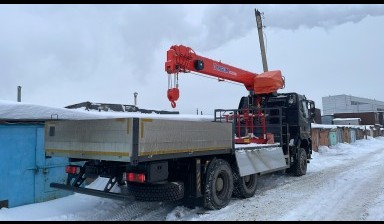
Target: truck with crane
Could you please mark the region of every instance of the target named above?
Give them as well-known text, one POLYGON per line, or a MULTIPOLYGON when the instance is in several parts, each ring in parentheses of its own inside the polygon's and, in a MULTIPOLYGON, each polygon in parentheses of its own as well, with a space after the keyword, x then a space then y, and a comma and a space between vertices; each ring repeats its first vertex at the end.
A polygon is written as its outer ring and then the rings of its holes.
POLYGON ((258 176, 271 172, 282 171, 298 176, 305 175, 312 154, 311 133, 311 123, 315 113, 314 102, 297 93, 278 93, 277 90, 284 88, 285 81, 280 70, 268 71, 258 74, 198 55, 189 47, 174 44, 167 52, 165 67, 168 77, 168 85, 167 96, 171 103, 172 107, 176 107, 176 102, 179 98, 178 77, 181 73, 195 72, 206 75, 243 84, 250 94, 242 97, 236 109, 215 109, 212 121, 197 121, 157 119, 138 117, 78 121, 54 120, 46 122, 45 135, 45 146, 46 156, 59 156, 66 157, 75 164, 65 167, 68 175, 66 184, 50 183, 50 187, 86 194, 121 200, 160 201, 177 201, 183 199, 186 205, 202 206, 208 209, 220 209, 228 205, 232 197, 247 198, 254 196, 257 188, 258 176), (103 191, 83 187, 86 178, 104 177, 109 179, 103 191), (118 193, 110 191, 116 184, 128 190, 118 193), (77 165, 81 161, 84 165, 77 165))

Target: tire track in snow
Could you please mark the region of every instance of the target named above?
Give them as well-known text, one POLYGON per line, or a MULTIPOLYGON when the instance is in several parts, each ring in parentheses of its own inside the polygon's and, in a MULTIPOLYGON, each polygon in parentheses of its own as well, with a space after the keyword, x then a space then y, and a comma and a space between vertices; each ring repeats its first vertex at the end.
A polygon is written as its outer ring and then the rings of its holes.
POLYGON ((103 221, 160 221, 164 220, 168 213, 172 211, 175 207, 179 205, 179 203, 173 202, 168 202, 164 203, 160 202, 145 202, 133 201, 132 204, 122 206, 121 209, 117 210, 113 213, 109 214, 108 216, 104 216, 103 221))
MULTIPOLYGON (((337 165, 314 172, 308 172, 306 176, 296 177, 274 173, 265 175, 260 177, 255 197, 241 200, 233 198, 227 207, 217 211, 206 210, 202 208, 192 209, 181 207, 179 203, 175 202, 162 203, 158 202, 145 202, 135 201, 123 203, 112 203, 107 200, 99 204, 95 210, 93 215, 86 220, 124 220, 157 221, 166 220, 168 215, 177 208, 181 208, 181 213, 186 213, 175 220, 268 220, 369 220, 369 208, 376 203, 382 203, 374 200, 384 191, 384 180, 383 176, 384 166, 381 162, 384 158, 384 149, 380 148, 368 154, 363 154, 355 158, 347 157, 339 157, 344 161, 337 165)), ((83 220, 81 212, 66 217, 72 220, 83 220)), ((326 158, 331 160, 341 155, 333 155, 326 158)))
POLYGON ((309 219, 314 220, 348 220, 366 220, 368 214, 368 210, 372 205, 373 201, 379 196, 382 191, 384 184, 384 180, 382 177, 384 173, 384 164, 382 163, 384 155, 384 149, 379 149, 358 159, 353 160, 346 164, 333 169, 327 170, 333 175, 330 177, 326 176, 328 181, 319 189, 320 193, 319 195, 329 195, 329 198, 319 198, 319 203, 313 205, 312 210, 305 216, 309 219))
POLYGON ((355 159, 348 159, 346 163, 325 169, 319 172, 311 173, 300 178, 292 177, 281 187, 267 191, 264 198, 259 198, 261 203, 255 203, 259 208, 254 212, 262 215, 250 215, 257 220, 355 220, 365 219, 366 214, 356 214, 356 212, 369 206, 372 197, 375 197, 377 190, 384 184, 382 178, 383 166, 379 163, 383 160, 384 154, 384 149, 379 149, 355 159), (370 172, 373 170, 377 170, 374 175, 379 179, 371 180, 367 180, 354 172, 370 172), (361 194, 367 190, 363 187, 367 184, 373 187, 364 194, 371 195, 366 199, 360 196, 355 201, 355 206, 350 203, 354 201, 352 195, 361 194), (273 198, 280 197, 279 201, 267 201, 266 199, 270 194, 274 194, 273 198), (357 181, 361 181, 358 186, 354 185, 357 181), (354 210, 352 215, 348 210, 354 210), (376 157, 371 156, 376 154, 376 157))
POLYGON ((124 205, 121 209, 112 214, 111 214, 103 219, 103 221, 115 221, 122 220, 127 221, 134 220, 144 215, 161 207, 161 203, 155 202, 147 202, 133 201, 132 204, 128 204, 124 205))
MULTIPOLYGON (((268 183, 262 183, 262 188, 257 190, 255 196, 249 199, 243 200, 232 200, 228 207, 218 211, 209 211, 209 214, 198 216, 196 213, 194 220, 264 220, 268 221, 273 220, 364 220, 369 216, 368 209, 374 203, 373 199, 379 195, 383 190, 384 185, 383 172, 384 149, 380 148, 367 154, 361 155, 357 158, 343 158, 344 162, 339 165, 326 168, 320 171, 308 173, 304 176, 298 177, 287 176, 283 178, 278 175, 273 175, 259 179, 268 183), (369 174, 373 179, 367 178, 364 174, 369 174), (369 190, 366 186, 370 186, 369 190)), ((188 220, 189 216, 184 219, 188 220)))

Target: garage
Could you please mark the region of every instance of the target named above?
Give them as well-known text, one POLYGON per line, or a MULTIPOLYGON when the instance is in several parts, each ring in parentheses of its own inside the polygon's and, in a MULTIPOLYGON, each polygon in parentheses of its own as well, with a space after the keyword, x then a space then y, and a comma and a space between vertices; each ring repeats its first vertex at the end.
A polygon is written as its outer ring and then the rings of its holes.
POLYGON ((48 187, 51 182, 59 182, 64 183, 66 179, 66 173, 63 171, 68 163, 68 159, 59 157, 51 158, 45 156, 44 147, 44 121, 36 122, 14 122, 0 121, 0 180, 0 208, 5 207, 9 208, 34 203, 41 202, 69 195, 70 192, 48 187))

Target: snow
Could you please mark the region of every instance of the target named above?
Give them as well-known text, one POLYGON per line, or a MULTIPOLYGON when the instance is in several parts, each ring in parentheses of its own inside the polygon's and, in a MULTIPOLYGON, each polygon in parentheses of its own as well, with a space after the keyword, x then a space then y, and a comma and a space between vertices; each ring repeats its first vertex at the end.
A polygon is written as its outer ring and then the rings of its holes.
POLYGON ((214 119, 212 115, 201 115, 179 114, 144 114, 137 112, 124 112, 86 111, 82 109, 72 109, 52 107, 45 106, 26 103, 17 102, 0 100, 0 120, 40 120, 63 119, 75 120, 96 119, 121 118, 129 118, 133 117, 138 118, 166 119, 171 120, 205 121, 211 121, 214 119))
POLYGON ((311 126, 312 128, 316 128, 331 129, 336 129, 338 127, 357 128, 355 129, 369 130, 375 127, 372 125, 340 125, 342 124, 337 125, 333 124, 334 125, 328 124, 320 124, 312 123, 311 126))
MULTIPOLYGON (((74 193, 76 194, 46 202, 26 205, 8 209, 4 208, 0 210, 0 221, 13 220, 42 220, 46 221, 57 220, 165 220, 207 221, 228 220, 246 220, 317 221, 345 220, 350 221, 377 221, 384 220, 384 177, 384 137, 362 139, 350 144, 342 143, 329 147, 321 146, 318 152, 313 152, 312 159, 308 166, 307 175, 296 177, 280 173, 267 174, 259 177, 258 182, 258 188, 254 197, 246 199, 239 199, 233 198, 228 206, 220 210, 206 210, 200 207, 192 209, 183 206, 177 202, 161 203, 157 202, 119 201, 74 193)), ((87 187, 97 189, 102 189, 107 180, 103 178, 98 178, 87 187)), ((117 192, 124 189, 114 187, 112 192, 117 192)))
POLYGON ((281 143, 265 144, 250 143, 248 144, 235 144, 235 148, 250 148, 265 147, 266 145, 271 146, 279 146, 280 144, 281 143))
POLYGON ((359 118, 335 118, 332 120, 337 121, 342 121, 357 120, 362 120, 359 118))

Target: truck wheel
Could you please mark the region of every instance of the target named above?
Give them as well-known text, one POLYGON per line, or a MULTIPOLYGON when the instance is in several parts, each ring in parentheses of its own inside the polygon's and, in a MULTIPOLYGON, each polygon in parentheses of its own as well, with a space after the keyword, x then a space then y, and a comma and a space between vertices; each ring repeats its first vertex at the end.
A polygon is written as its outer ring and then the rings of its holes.
POLYGON ((293 171, 295 176, 301 176, 306 174, 307 168, 307 156, 306 152, 303 148, 299 148, 298 151, 298 156, 297 160, 294 165, 293 167, 293 171))
POLYGON ((182 199, 184 196, 184 182, 168 182, 163 184, 152 184, 132 183, 128 183, 128 191, 134 196, 136 200, 141 201, 176 201, 182 199))
POLYGON ((233 169, 234 189, 233 194, 235 197, 242 198, 248 198, 254 196, 257 188, 257 174, 253 174, 241 177, 240 176, 237 170, 238 169, 234 170, 233 169))
POLYGON ((242 198, 248 198, 254 196, 257 186, 257 174, 253 174, 242 177, 241 178, 237 167, 236 164, 232 164, 232 168, 234 183, 234 189, 233 194, 235 197, 242 198))
POLYGON ((222 159, 214 159, 209 165, 207 170, 206 177, 204 196, 204 207, 208 209, 220 209, 228 205, 231 199, 232 194, 234 186, 233 183, 233 176, 229 163, 222 159))

